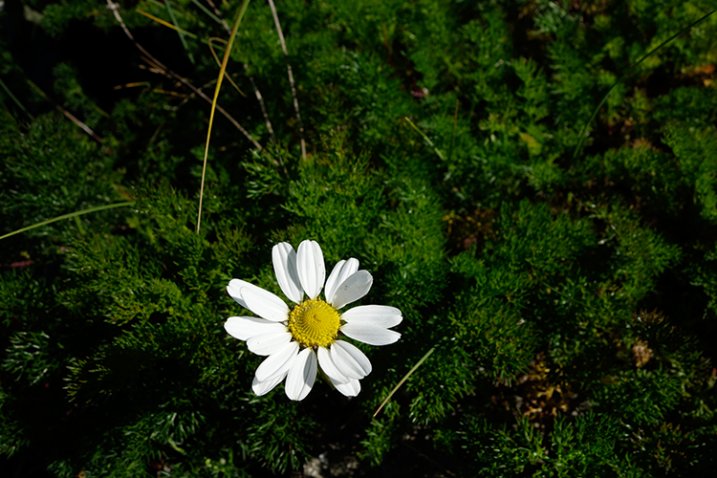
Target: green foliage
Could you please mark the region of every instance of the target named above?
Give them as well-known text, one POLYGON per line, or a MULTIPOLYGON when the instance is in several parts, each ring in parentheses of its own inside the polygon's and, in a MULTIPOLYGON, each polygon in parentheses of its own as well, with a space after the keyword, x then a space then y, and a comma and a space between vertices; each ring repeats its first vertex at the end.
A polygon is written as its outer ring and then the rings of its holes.
POLYGON ((596 476, 612 476, 629 477, 646 476, 629 459, 617 450, 616 443, 621 439, 617 422, 591 414, 587 414, 576 419, 561 418, 556 421, 552 430, 543 432, 525 420, 520 420, 513 429, 494 429, 484 422, 468 422, 459 433, 462 447, 466 453, 475 454, 483 467, 474 470, 480 476, 523 476, 527 475, 543 477, 596 476))
MULTIPOLYGON (((13 229, 99 203, 108 202, 117 197, 113 189, 121 175, 111 169, 115 159, 105 154, 73 125, 56 114, 50 113, 37 118, 27 131, 22 131, 14 123, 4 123, 0 137, 0 153, 4 157, 13 159, 3 163, 3 173, 0 177, 0 202, 14 205, 3 214, 3 224, 13 229), (38 192, 43 193, 39 204, 38 192)), ((58 229, 52 227, 34 231, 33 235, 45 236, 58 229)))
POLYGON ((711 223, 717 219, 717 131, 714 127, 696 130, 682 126, 674 126, 667 130, 665 141, 671 148, 677 160, 684 179, 694 192, 695 200, 700 207, 700 214, 711 223))
POLYGON ((289 55, 282 52, 269 5, 252 1, 237 37, 219 99, 220 106, 264 147, 257 149, 224 114, 217 115, 209 149, 201 232, 195 230, 209 102, 219 69, 207 42, 220 58, 236 3, 199 0, 118 2, 118 13, 135 40, 130 40, 104 2, 23 0, 22 7, 0 9, 8 37, 0 39, 0 203, 1 234, 92 206, 132 200, 132 206, 79 216, 4 239, 0 251, 0 469, 12 475, 75 477, 237 477, 310 473, 334 476, 704 476, 716 469, 715 324, 717 317, 717 105, 714 76, 717 47, 717 15, 710 16, 647 56, 650 51, 715 7, 707 0, 568 2, 541 0, 462 2, 378 0, 343 2, 289 0, 276 4, 289 55), (355 256, 375 279, 365 303, 389 304, 402 310, 401 340, 388 347, 362 347, 374 365, 357 398, 348 400, 320 378, 304 402, 289 402, 280 388, 260 398, 251 393, 252 377, 261 360, 221 327, 228 317, 248 314, 224 291, 230 278, 241 278, 280 294, 270 257, 274 242, 317 239, 328 263, 355 256), (393 388, 427 353, 431 353, 375 419, 371 415, 393 388), (304 130, 296 118, 286 61, 291 65, 304 130), (300 136, 309 148, 302 158, 300 136))

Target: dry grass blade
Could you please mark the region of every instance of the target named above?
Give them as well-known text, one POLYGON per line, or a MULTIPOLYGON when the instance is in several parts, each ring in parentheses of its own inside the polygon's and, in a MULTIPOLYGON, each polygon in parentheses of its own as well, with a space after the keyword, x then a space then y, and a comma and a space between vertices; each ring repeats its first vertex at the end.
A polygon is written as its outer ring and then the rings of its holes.
MULTIPOLYGON (((145 58, 151 67, 150 70, 162 74, 179 82, 188 88, 195 94, 208 103, 212 104, 212 99, 186 79, 168 68, 135 40, 132 34, 126 25, 120 13, 120 9, 119 5, 111 0, 106 0, 108 7, 125 34, 145 58)), ((221 114, 247 138, 258 151, 264 149, 249 132, 231 115, 223 108, 217 104, 215 109, 221 114)))
MULTIPOLYGON (((213 42, 218 42, 223 43, 226 47, 226 41, 222 39, 215 37, 210 37, 207 42, 210 52, 215 61, 217 65, 221 67, 221 61, 218 56, 214 49, 213 42)), ((242 96, 246 97, 246 95, 240 88, 233 80, 230 75, 226 75, 226 78, 237 92, 242 96)))
POLYGON ((287 73, 293 101, 293 105, 297 119, 299 130, 302 158, 304 161, 306 158, 306 145, 304 135, 304 129, 299 107, 298 99, 296 91, 295 83, 291 66, 288 60, 288 51, 276 8, 273 0, 268 0, 269 5, 271 10, 277 32, 282 50, 287 62, 287 73))
MULTIPOLYGON (((165 27, 172 29, 180 34, 196 40, 200 38, 197 35, 189 31, 183 29, 165 20, 140 9, 136 9, 138 13, 155 22, 165 27)), ((207 44, 210 50, 210 52, 215 61, 217 66, 221 66, 221 61, 214 49, 214 43, 220 43, 225 46, 227 42, 225 39, 216 37, 211 37, 206 39, 207 44)), ((247 96, 232 79, 228 74, 226 78, 240 95, 247 96)))
MULTIPOLYGON (((242 62, 243 73, 249 81, 253 90, 263 116, 267 130, 272 140, 274 137, 274 132, 263 98, 263 96, 252 76, 248 73, 246 65, 242 62)), ((207 0, 207 2, 214 11, 213 15, 197 0, 192 0, 193 3, 223 27, 228 35, 231 31, 225 20, 221 17, 221 13, 211 0, 207 0)), ((214 55, 213 50, 212 53, 214 55)))
POLYGON ((407 373, 389 393, 387 397, 383 401, 377 409, 371 417, 375 419, 385 406, 391 399, 393 396, 403 385, 410 377, 430 356, 435 350, 435 345, 425 354, 421 358, 407 373))
POLYGON ((144 10, 138 8, 136 11, 140 14, 153 21, 161 25, 195 39, 198 37, 193 33, 183 29, 163 19, 144 11, 144 10))
POLYGON ((217 101, 223 78, 225 74, 228 61, 239 26, 246 11, 250 0, 244 0, 237 13, 229 38, 221 65, 212 103, 205 145, 202 170, 197 221, 196 228, 196 232, 199 233, 201 224, 201 218, 204 190, 208 152, 211 139, 211 134, 216 106, 217 101))

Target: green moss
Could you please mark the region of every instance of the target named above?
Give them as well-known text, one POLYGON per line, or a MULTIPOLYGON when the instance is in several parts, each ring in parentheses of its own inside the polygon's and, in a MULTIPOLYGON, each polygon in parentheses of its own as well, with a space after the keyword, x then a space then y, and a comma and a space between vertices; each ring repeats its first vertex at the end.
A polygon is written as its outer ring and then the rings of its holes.
MULTIPOLYGON (((263 148, 259 150, 222 114, 216 115, 208 157, 200 232, 195 232, 209 105, 196 88, 211 98, 218 69, 206 39, 225 38, 237 4, 188 0, 119 2, 119 12, 136 41, 166 67, 140 53, 104 3, 27 1, 0 12, 9 34, 1 41, 0 128, 0 234, 84 208, 129 200, 133 205, 64 220, 1 240, 0 274, 0 468, 32 476, 250 476, 318 471, 325 475, 468 476, 702 476, 715 470, 715 360, 717 180, 714 77, 717 14, 686 30, 635 66, 644 55, 715 7, 707 0, 560 2, 545 0, 308 2, 293 0, 277 4, 289 55, 282 54, 269 5, 252 1, 236 40, 218 102, 263 148), (227 317, 247 314, 224 290, 230 278, 241 278, 280 294, 271 262, 273 243, 318 240, 329 267, 342 258, 356 257, 375 280, 363 303, 388 304, 402 309, 401 340, 388 347, 362 347, 374 366, 356 399, 347 399, 319 380, 305 401, 289 403, 280 387, 262 398, 251 393, 252 376, 262 360, 222 329, 227 317), (286 70, 290 63, 304 128, 301 133, 286 70), (407 379, 376 419, 371 415, 401 379, 407 379), (183 36, 147 17, 147 13, 183 28, 183 36)), ((222 42, 212 43, 221 58, 222 42)))

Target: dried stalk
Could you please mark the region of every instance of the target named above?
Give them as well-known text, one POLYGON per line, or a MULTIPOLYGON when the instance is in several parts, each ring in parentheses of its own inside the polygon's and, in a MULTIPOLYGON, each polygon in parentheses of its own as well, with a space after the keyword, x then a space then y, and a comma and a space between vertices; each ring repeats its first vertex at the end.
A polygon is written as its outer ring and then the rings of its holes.
MULTIPOLYGON (((261 93, 252 76, 248 72, 247 64, 241 63, 242 68, 244 73, 250 82, 256 98, 260 107, 261 112, 265 122, 265 125, 269 134, 272 139, 274 138, 274 131, 261 93)), ((221 13, 214 3, 210 0, 208 0, 208 3, 214 11, 214 14, 228 35, 230 32, 230 28, 226 21, 222 18, 221 13)))
MULTIPOLYGON (((195 94, 211 105, 213 100, 185 78, 179 75, 167 67, 136 41, 132 34, 126 25, 119 11, 119 5, 110 0, 106 0, 107 6, 112 12, 116 20, 126 35, 145 58, 146 61, 158 72, 179 82, 191 90, 195 94)), ((257 150, 262 150, 263 148, 249 132, 232 116, 224 109, 220 106, 216 104, 216 109, 220 113, 248 139, 257 150)))
POLYGON ((285 40, 278 16, 276 8, 273 0, 267 0, 269 4, 277 31, 281 47, 287 62, 287 71, 293 102, 293 104, 299 128, 302 158, 304 161, 306 158, 306 146, 304 136, 304 130, 303 123, 301 118, 299 105, 296 90, 293 74, 291 66, 289 62, 288 52, 285 40))

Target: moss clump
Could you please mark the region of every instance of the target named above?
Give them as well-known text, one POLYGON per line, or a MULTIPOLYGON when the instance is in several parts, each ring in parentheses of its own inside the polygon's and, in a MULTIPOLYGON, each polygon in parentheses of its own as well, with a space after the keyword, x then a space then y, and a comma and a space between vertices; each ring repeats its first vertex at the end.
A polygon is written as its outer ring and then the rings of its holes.
MULTIPOLYGON (((269 5, 252 2, 239 31, 220 98, 221 107, 263 148, 259 149, 224 114, 217 115, 209 155, 201 230, 194 232, 209 105, 197 91, 210 92, 218 69, 205 40, 227 35, 223 23, 235 15, 233 2, 119 2, 119 13, 137 41, 165 65, 147 64, 104 3, 27 1, 0 9, 9 34, 0 41, 0 158, 0 234, 91 206, 133 200, 132 206, 79 216, 1 240, 0 259, 0 468, 22 476, 249 476, 310 472, 342 476, 404 475, 417 476, 704 476, 715 470, 715 323, 717 311, 717 108, 714 77, 717 15, 712 15, 672 39, 636 66, 643 56, 713 8, 708 0, 643 0, 564 3, 545 0, 466 2, 417 1, 306 2, 293 0, 277 4, 289 55, 281 53, 269 5), (225 318, 245 313, 224 292, 229 279, 239 277, 278 293, 270 258, 275 241, 318 240, 329 263, 356 256, 376 279, 369 300, 402 310, 401 340, 393 346, 367 350, 374 368, 357 399, 348 401, 321 383, 300 403, 288 402, 280 389, 257 399, 249 387, 259 359, 222 330, 225 318), (308 152, 303 156, 285 62, 292 67, 308 152), (371 414, 406 373, 430 353, 376 419, 371 414), (161 26, 152 16, 176 25, 180 31, 161 26), (603 94, 617 82, 602 107, 596 110, 603 94)), ((223 43, 211 42, 220 58, 223 43)))

